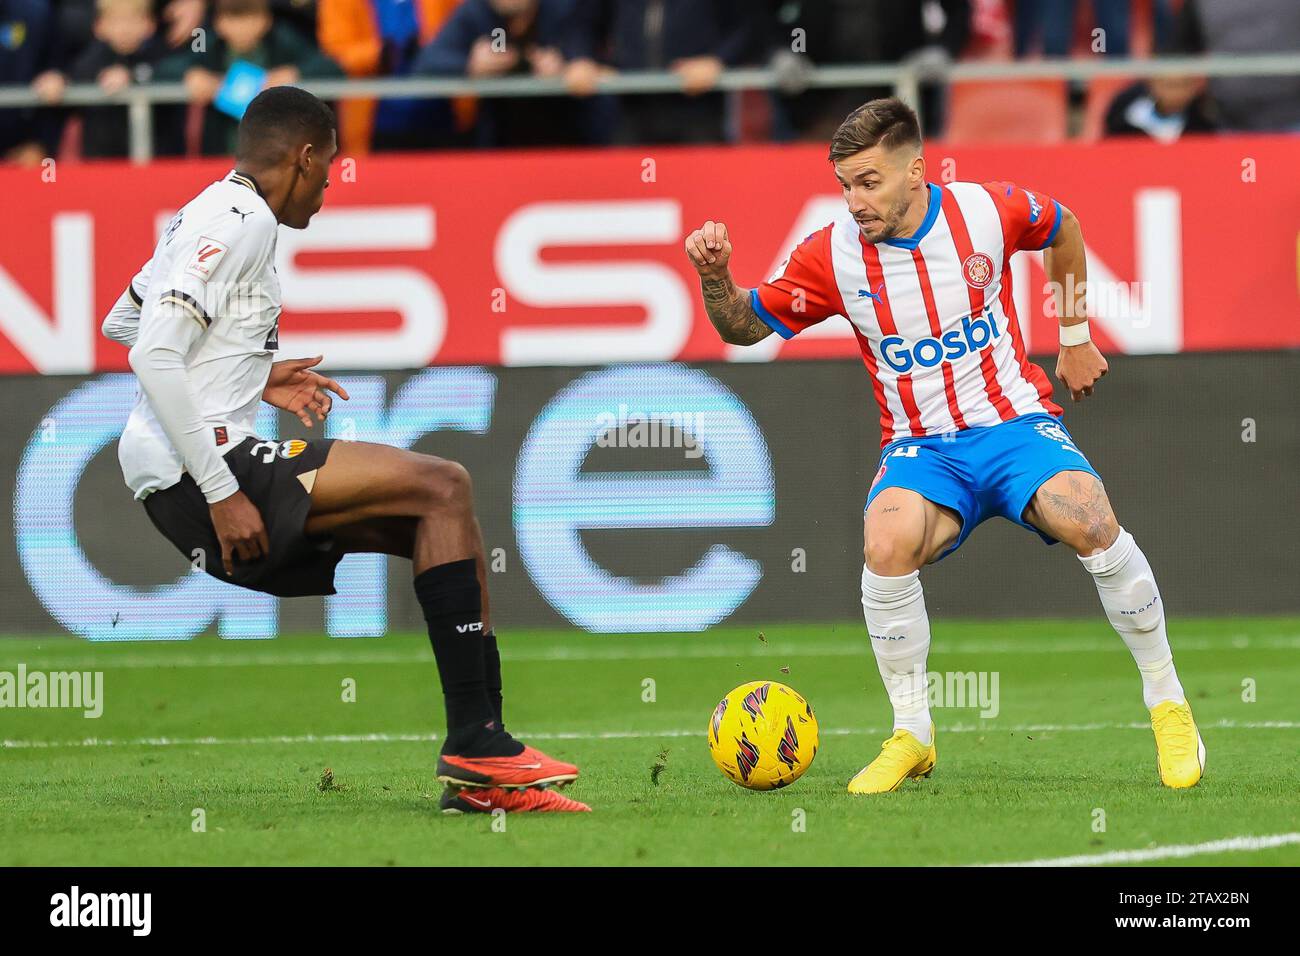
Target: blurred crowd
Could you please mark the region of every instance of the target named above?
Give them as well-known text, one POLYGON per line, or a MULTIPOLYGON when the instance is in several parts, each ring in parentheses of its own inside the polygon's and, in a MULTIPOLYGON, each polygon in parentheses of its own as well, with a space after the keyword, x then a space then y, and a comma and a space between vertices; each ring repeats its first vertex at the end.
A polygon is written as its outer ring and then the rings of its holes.
MULTIPOLYGON (((153 150, 156 155, 226 155, 246 103, 264 86, 343 77, 542 77, 562 80, 566 95, 548 97, 344 100, 339 105, 341 147, 347 156, 373 151, 480 147, 823 140, 852 107, 891 88, 809 89, 806 72, 813 66, 910 63, 927 75, 953 59, 1293 52, 1300 50, 1300 0, 264 0, 0 0, 0 86, 26 85, 40 98, 41 107, 0 109, 0 155, 10 162, 37 163, 45 156, 122 157, 129 152, 128 124, 124 105, 62 105, 68 83, 92 83, 111 94, 134 84, 182 82, 190 102, 153 106, 153 150), (667 70, 680 76, 683 93, 614 96, 597 92, 598 79, 611 73, 667 70), (722 70, 742 66, 773 66, 782 81, 779 90, 722 93, 716 85, 722 70)), ((920 96, 928 133, 958 140, 1053 139, 1131 135, 1169 141, 1185 134, 1223 130, 1300 130, 1300 76, 1217 78, 1179 76, 1148 81, 922 84, 920 96)))

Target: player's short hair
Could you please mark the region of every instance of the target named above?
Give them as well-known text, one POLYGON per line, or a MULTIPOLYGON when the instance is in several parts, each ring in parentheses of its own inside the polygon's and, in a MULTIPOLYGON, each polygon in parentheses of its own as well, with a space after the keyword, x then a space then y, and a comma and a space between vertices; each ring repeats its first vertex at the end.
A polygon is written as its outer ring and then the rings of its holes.
POLYGON ((852 111, 836 130, 830 141, 829 160, 834 162, 878 145, 888 149, 895 149, 902 146, 911 146, 919 150, 922 143, 919 121, 915 111, 904 102, 895 97, 872 100, 852 111))
POLYGON ((236 152, 237 160, 255 165, 274 165, 282 160, 287 151, 296 151, 304 142, 322 148, 330 142, 331 134, 336 128, 335 116, 329 106, 307 91, 291 86, 276 86, 262 91, 249 104, 239 125, 236 152))

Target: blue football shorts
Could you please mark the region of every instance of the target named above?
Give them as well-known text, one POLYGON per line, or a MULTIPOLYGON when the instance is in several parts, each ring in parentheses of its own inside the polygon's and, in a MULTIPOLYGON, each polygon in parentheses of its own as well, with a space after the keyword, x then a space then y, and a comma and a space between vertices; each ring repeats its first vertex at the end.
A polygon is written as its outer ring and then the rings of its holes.
POLYGON ((1057 542, 1024 520, 1023 513, 1040 485, 1061 471, 1082 471, 1100 477, 1057 417, 1045 413, 1025 415, 991 426, 971 428, 942 436, 909 437, 895 440, 884 446, 879 469, 869 491, 866 506, 885 488, 899 487, 915 491, 930 501, 958 512, 962 526, 957 539, 936 561, 957 550, 979 523, 998 515, 1038 533, 1048 545, 1057 542))

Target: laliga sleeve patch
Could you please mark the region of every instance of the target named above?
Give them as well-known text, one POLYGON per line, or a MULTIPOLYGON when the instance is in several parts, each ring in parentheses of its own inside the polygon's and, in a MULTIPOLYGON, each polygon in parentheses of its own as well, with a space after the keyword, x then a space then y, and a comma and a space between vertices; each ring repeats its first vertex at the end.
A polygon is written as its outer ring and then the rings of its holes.
POLYGON ((1029 223, 1032 225, 1038 223, 1042 213, 1042 206, 1033 192, 1027 189, 1023 190, 1027 198, 1029 207, 1029 223))
POLYGON ((186 267, 185 272, 205 282, 209 280, 217 267, 229 250, 228 246, 220 241, 205 237, 201 237, 194 253, 186 267))

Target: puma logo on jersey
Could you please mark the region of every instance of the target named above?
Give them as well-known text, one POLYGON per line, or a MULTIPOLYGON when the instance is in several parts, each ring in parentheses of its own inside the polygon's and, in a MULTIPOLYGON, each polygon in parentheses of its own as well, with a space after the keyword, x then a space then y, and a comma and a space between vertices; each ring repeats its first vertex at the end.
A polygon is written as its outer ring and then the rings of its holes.
POLYGON ((236 214, 241 217, 241 224, 247 216, 251 215, 253 213, 251 211, 245 212, 238 210, 237 207, 232 206, 230 209, 231 212, 236 214))
POLYGON ((468 624, 460 625, 456 627, 458 633, 464 634, 466 633, 481 632, 483 628, 483 623, 480 621, 468 624))
POLYGON ((878 303, 882 302, 881 295, 884 289, 884 283, 881 283, 875 292, 865 289, 859 289, 857 293, 859 298, 866 297, 870 298, 878 303))

